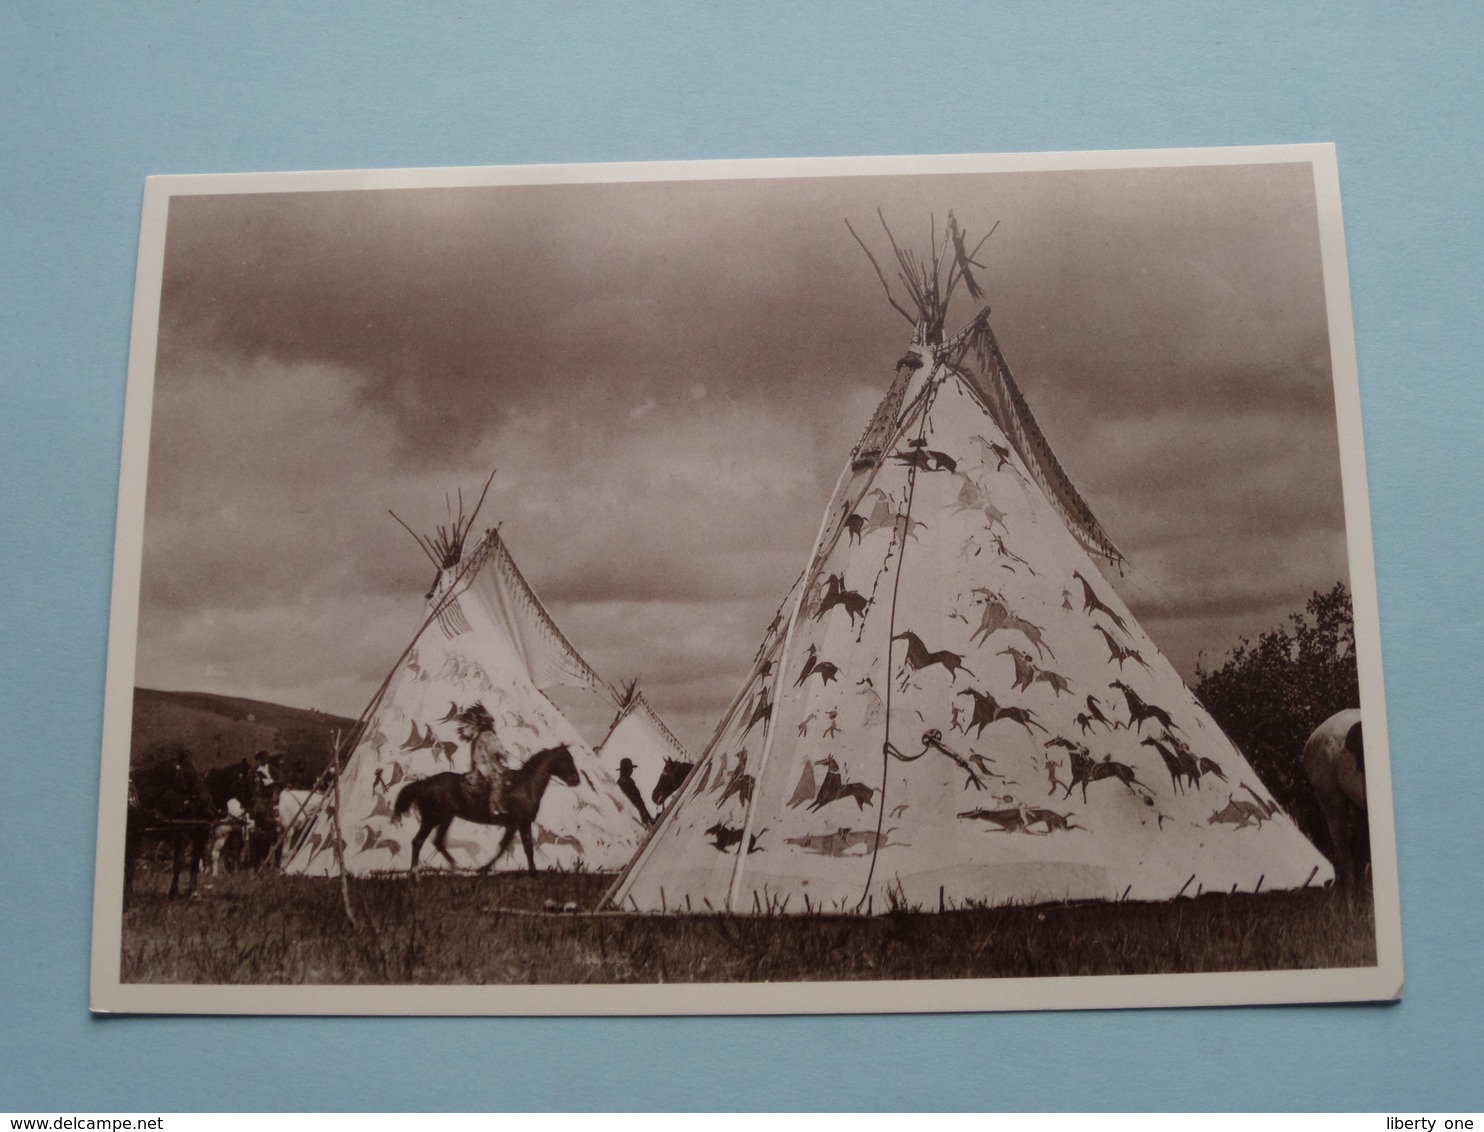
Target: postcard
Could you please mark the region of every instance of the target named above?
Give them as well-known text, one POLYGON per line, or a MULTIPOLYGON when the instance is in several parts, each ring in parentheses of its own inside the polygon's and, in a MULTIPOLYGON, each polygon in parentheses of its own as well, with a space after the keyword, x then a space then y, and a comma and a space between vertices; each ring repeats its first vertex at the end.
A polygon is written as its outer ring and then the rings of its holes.
POLYGON ((92 1009, 128 1012, 416 1014, 659 1014, 1049 1009, 1395 999, 1402 985, 1397 880, 1377 605, 1336 157, 1327 144, 1256 148, 151 177, 145 192, 123 441, 98 830, 92 1009))

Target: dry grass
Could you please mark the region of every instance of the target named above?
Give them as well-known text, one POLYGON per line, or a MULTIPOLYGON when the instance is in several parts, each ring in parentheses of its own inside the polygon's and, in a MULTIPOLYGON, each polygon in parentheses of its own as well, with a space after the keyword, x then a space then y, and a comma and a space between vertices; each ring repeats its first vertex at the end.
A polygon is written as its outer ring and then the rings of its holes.
POLYGON ((591 915, 545 911, 572 902, 584 910, 594 907, 611 878, 590 874, 499 875, 488 877, 426 875, 419 880, 366 879, 350 882, 358 927, 346 921, 337 881, 262 874, 229 875, 194 900, 166 900, 167 874, 152 872, 140 876, 137 897, 124 922, 122 978, 126 982, 273 984, 512 984, 984 978, 1301 969, 1375 965, 1374 922, 1369 894, 1314 890, 1292 893, 1212 895, 1160 904, 1091 904, 967 909, 942 913, 897 912, 873 917, 800 915, 766 917, 591 915))

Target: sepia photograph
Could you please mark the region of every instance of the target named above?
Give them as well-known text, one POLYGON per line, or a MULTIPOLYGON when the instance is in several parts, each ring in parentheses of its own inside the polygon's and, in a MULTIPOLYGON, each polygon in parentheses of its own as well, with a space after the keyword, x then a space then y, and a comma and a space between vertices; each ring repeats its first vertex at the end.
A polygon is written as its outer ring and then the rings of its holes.
POLYGON ((93 941, 94 1010, 203 1013, 596 1014, 987 1010, 1383 1000, 1401 995, 1400 929, 1379 627, 1337 168, 1329 145, 1224 149, 152 177, 145 194, 127 397, 104 725, 93 941))

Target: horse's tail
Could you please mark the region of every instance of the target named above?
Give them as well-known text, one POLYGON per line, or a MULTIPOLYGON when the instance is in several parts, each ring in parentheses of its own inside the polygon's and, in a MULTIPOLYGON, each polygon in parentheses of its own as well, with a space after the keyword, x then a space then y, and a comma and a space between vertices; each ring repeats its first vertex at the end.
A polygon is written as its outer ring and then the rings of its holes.
POLYGON ((419 799, 421 791, 417 789, 419 782, 412 782, 404 786, 398 793, 394 806, 394 814, 398 817, 404 816, 419 799))

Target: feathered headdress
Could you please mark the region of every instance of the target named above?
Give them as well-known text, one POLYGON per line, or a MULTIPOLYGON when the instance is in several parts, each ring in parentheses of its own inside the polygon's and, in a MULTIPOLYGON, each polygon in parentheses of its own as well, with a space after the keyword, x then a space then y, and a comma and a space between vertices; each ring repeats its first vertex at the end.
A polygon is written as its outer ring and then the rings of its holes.
POLYGON ((457 724, 457 732, 461 739, 472 742, 482 732, 495 730, 495 724, 492 716, 481 702, 475 702, 457 713, 454 717, 457 724))

